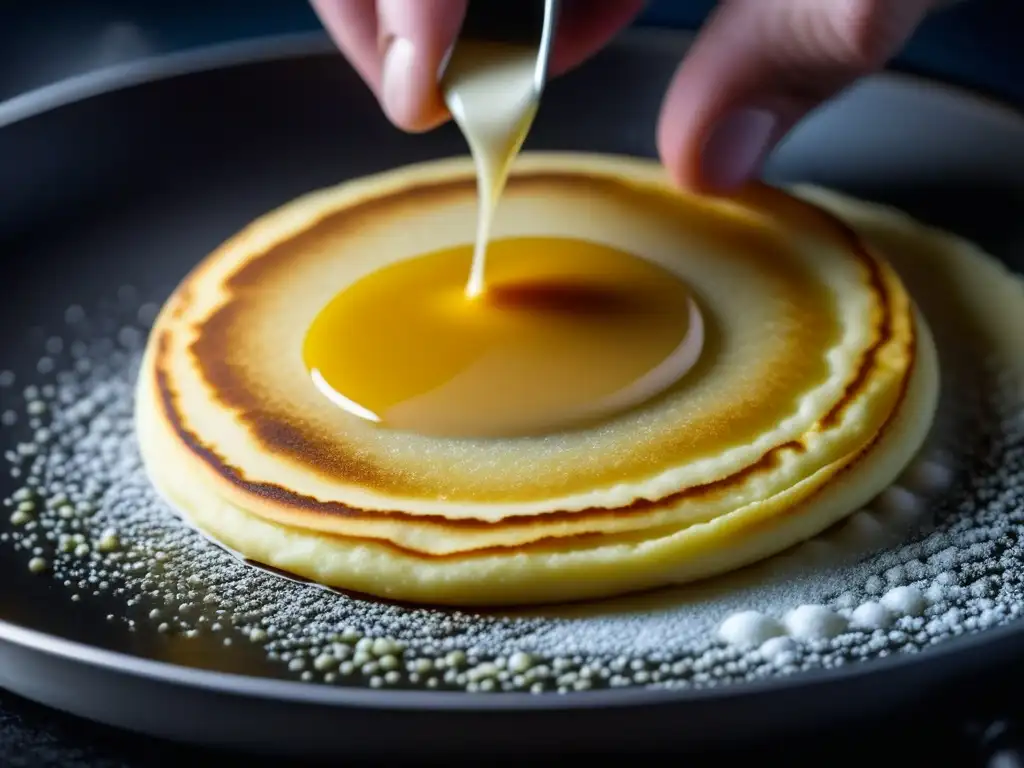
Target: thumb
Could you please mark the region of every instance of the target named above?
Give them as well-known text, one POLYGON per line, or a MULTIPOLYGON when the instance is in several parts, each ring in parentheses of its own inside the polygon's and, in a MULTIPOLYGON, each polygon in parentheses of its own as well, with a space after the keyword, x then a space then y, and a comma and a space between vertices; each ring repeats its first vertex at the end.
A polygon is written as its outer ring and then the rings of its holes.
POLYGON ((663 163, 679 185, 706 192, 731 192, 757 173, 770 150, 806 113, 863 76, 881 67, 903 44, 936 0, 724 0, 706 25, 670 84, 658 126, 658 144, 663 163))
POLYGON ((394 124, 408 131, 425 131, 443 122, 448 116, 437 82, 437 74, 441 63, 458 32, 465 14, 467 0, 377 0, 378 42, 382 58, 381 79, 379 97, 386 114, 394 124))

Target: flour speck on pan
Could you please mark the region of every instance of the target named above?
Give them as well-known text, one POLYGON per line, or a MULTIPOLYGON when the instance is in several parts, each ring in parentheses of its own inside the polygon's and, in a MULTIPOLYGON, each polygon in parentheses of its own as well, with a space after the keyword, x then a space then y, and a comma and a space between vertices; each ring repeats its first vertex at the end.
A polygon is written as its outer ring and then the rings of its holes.
POLYGON ((972 325, 952 315, 949 286, 935 278, 941 272, 978 304, 983 291, 1015 291, 1009 319, 1023 316, 1024 290, 997 267, 928 231, 906 229, 905 218, 822 197, 887 250, 932 325, 943 366, 941 414, 925 449, 899 480, 865 508, 816 539, 730 577, 598 603, 479 614, 391 605, 296 582, 242 562, 189 527, 150 488, 132 433, 136 369, 157 304, 127 288, 103 308, 68 307, 63 325, 41 341, 34 370, 0 373, 0 431, 7 470, 17 488, 5 501, 0 548, 36 578, 51 580, 70 602, 120 607, 106 616, 112 631, 195 642, 217 642, 232 653, 259 654, 274 674, 321 684, 497 692, 570 692, 609 687, 690 687, 729 684, 920 651, 951 637, 1005 624, 1019 617, 1024 599, 1024 387, 999 340, 978 344, 978 329, 993 331, 992 312, 972 325), (951 260, 940 269, 923 268, 921 258, 943 252, 951 260))

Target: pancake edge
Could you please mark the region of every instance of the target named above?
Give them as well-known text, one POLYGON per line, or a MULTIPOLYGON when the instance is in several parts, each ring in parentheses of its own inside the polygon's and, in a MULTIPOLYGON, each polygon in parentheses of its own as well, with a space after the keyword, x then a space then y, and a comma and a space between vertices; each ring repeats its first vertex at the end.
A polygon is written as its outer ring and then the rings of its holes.
MULTIPOLYGON (((875 440, 801 504, 774 512, 745 507, 657 538, 638 537, 638 541, 531 553, 528 548, 436 560, 406 553, 386 544, 327 536, 281 525, 244 510, 225 500, 188 465, 186 453, 156 414, 151 376, 139 375, 136 414, 140 451, 155 490, 185 519, 215 541, 252 560, 329 587, 394 601, 465 607, 503 607, 548 604, 609 597, 699 580, 732 571, 776 554, 819 533, 860 508, 895 481, 923 445, 931 429, 939 392, 938 354, 924 319, 918 315, 915 362, 902 400, 875 440), (180 469, 187 482, 172 482, 180 469)), ((150 350, 146 350, 141 371, 152 365, 150 350)))
MULTIPOLYGON (((771 470, 776 459, 786 451, 803 449, 802 438, 776 445, 754 462, 728 474, 688 487, 633 494, 629 502, 575 506, 576 493, 565 499, 552 497, 549 508, 532 513, 509 514, 487 518, 474 510, 492 505, 488 500, 451 501, 449 506, 463 508, 459 515, 446 515, 444 510, 410 513, 386 506, 387 496, 380 496, 383 506, 366 506, 348 501, 325 499, 299 494, 270 482, 246 479, 240 469, 218 455, 185 423, 174 400, 173 382, 169 378, 161 396, 166 417, 178 430, 181 441, 207 465, 204 469, 216 472, 222 486, 220 494, 233 503, 287 527, 302 527, 334 535, 359 537, 358 528, 411 526, 465 527, 467 539, 472 537, 472 530, 503 526, 507 529, 517 526, 523 529, 519 535, 523 542, 534 539, 532 529, 546 524, 557 538, 559 518, 566 520, 565 527, 582 528, 588 519, 595 535, 603 535, 601 522, 619 518, 603 527, 635 530, 650 524, 632 523, 647 514, 664 514, 689 496, 706 496, 730 485, 745 482, 749 475, 771 470)), ((891 328, 892 322, 905 323, 913 314, 913 302, 907 296, 899 278, 884 259, 867 247, 848 224, 824 209, 781 190, 774 190, 819 213, 829 224, 850 234, 864 252, 864 258, 878 270, 879 301, 887 310, 885 315, 891 328)), ((866 430, 836 431, 841 448, 829 451, 830 464, 816 467, 833 466, 837 457, 871 440, 887 418, 893 417, 891 411, 866 430)), ((871 372, 877 370, 870 356, 874 350, 905 346, 910 360, 917 345, 915 323, 910 322, 907 338, 881 338, 861 361, 859 371, 869 383, 872 379, 871 372)), ((204 270, 205 259, 182 283, 165 306, 164 313, 173 314, 187 301, 189 284, 204 270)), ((848 382, 847 395, 821 420, 826 421, 847 403, 856 401, 856 379, 848 382)), ((162 344, 161 323, 159 318, 146 350, 162 344)), ((893 392, 906 386, 910 371, 904 371, 900 382, 892 387, 893 392)), ((651 478, 633 478, 628 484, 641 488, 651 478)), ((148 369, 163 377, 163 365, 155 365, 148 369)), ((454 553, 468 553, 473 550, 468 546, 454 553)), ((562 535, 588 535, 589 531, 562 535)), ((253 224, 274 215, 272 211, 253 224)), ((450 160, 438 161, 446 168, 450 160)), ((245 229, 235 237, 245 238, 245 229)), ((301 471, 313 471, 303 465, 301 471)))

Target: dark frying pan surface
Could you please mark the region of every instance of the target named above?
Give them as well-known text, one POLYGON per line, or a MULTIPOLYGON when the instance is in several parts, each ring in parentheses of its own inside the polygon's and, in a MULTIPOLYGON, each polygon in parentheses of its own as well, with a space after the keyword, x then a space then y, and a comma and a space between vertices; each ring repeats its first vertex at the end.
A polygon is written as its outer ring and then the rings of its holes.
MULTIPOLYGON (((311 189, 414 161, 463 153, 464 141, 452 126, 416 138, 402 135, 385 122, 367 91, 333 53, 259 61, 156 80, 77 101, 0 128, 0 251, 4 256, 5 301, 0 302, 3 368, 31 377, 44 328, 60 327, 66 307, 116 299, 118 285, 132 285, 150 300, 161 301, 193 264, 254 217, 311 189)), ((783 728, 895 704, 925 695, 930 687, 1015 654, 1019 631, 1011 627, 957 643, 924 659, 866 665, 859 674, 820 674, 784 684, 752 684, 740 690, 661 696, 638 692, 590 699, 605 709, 582 713, 564 697, 506 705, 519 720, 498 725, 483 712, 462 713, 457 727, 469 743, 517 743, 517 729, 534 728, 529 744, 547 739, 607 745, 650 744, 653 738, 708 739, 740 727, 749 730, 783 728), (686 717, 690 727, 680 731, 678 717, 686 717)), ((583 150, 654 156, 652 123, 677 57, 663 46, 642 43, 615 48, 588 67, 552 85, 528 145, 533 148, 583 150)), ((6 549, 0 557, 0 619, 99 648, 157 660, 181 659, 184 641, 190 666, 269 678, 295 678, 255 647, 225 646, 204 636, 186 641, 150 632, 127 632, 106 615, 124 612, 122 599, 96 598, 70 603, 67 591, 27 572, 23 557, 9 557, 6 549)), ((985 211, 1005 214, 1007 195, 987 185, 972 195, 978 213, 965 218, 962 186, 955 198, 938 185, 929 193, 894 186, 853 191, 893 201, 981 240, 1006 238, 985 220, 985 211)), ((456 727, 443 719, 453 707, 479 708, 476 700, 410 716, 390 715, 392 726, 404 728, 408 748, 444 737, 432 728, 456 727)), ((334 743, 320 705, 347 703, 323 698, 302 705, 306 724, 293 723, 293 731, 314 744, 334 743)), ((367 745, 358 728, 377 728, 372 711, 363 710, 345 738, 367 745)), ((0 391, 0 412, 13 405, 21 386, 0 391)), ((74 660, 39 669, 42 674, 70 671, 74 660)), ((259 735, 243 722, 231 733, 259 735)), ((0 476, 0 495, 8 495, 10 479, 0 476)), ((219 701, 209 716, 224 712, 229 703, 219 701)), ((269 718, 274 703, 258 711, 269 718)))
MULTIPOLYGON (((194 263, 254 218, 306 191, 406 163, 464 153, 464 140, 453 126, 410 139, 386 123, 368 92, 335 55, 262 62, 154 82, 75 103, 4 128, 0 148, 3 186, 0 190, 0 247, 5 255, 4 282, 13 298, 0 304, 0 328, 6 329, 1 367, 18 373, 21 385, 32 375, 45 334, 61 328, 66 307, 116 301, 119 286, 130 285, 149 300, 162 301, 194 263)), ((72 605, 45 586, 45 579, 26 577, 24 563, 0 557, 0 577, 8 587, 0 593, 0 618, 88 643, 160 659, 164 649, 113 628, 105 617, 119 606, 72 605)), ((534 146, 653 154, 650 127, 663 83, 648 81, 647 112, 611 110, 589 90, 567 88, 550 102, 531 142, 534 146), (586 135, 583 142, 568 129, 572 119, 604 128, 586 135)), ((237 654, 211 643, 208 653, 195 654, 196 665, 235 671, 249 669, 237 654)), ((610 90, 631 78, 629 69, 609 65, 599 76, 610 90)), ((18 385, 1 393, 9 399, 21 393, 18 385)), ((0 401, 0 412, 13 404, 0 401)))

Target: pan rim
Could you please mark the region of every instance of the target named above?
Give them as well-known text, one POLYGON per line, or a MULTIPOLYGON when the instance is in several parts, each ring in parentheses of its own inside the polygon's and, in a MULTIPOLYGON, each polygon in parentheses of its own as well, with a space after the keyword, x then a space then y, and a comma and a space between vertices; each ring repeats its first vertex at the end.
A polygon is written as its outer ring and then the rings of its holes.
MULTIPOLYGON (((109 673, 246 698, 316 706, 359 707, 373 710, 533 713, 688 704, 753 698, 837 685, 877 681, 897 669, 908 674, 931 665, 936 668, 956 653, 963 657, 983 649, 991 649, 1024 634, 1024 620, 951 639, 916 655, 898 655, 831 669, 802 672, 763 680, 692 689, 659 690, 646 688, 588 691, 561 696, 511 692, 493 696, 475 696, 464 692, 415 690, 389 691, 356 687, 328 686, 189 667, 108 650, 29 628, 0 619, 0 642, 109 673)), ((61 80, 0 102, 0 130, 76 103, 135 86, 213 70, 331 53, 333 46, 323 32, 310 32, 241 40, 118 64, 61 80)), ((978 89, 900 69, 890 69, 880 77, 949 92, 955 99, 1024 128, 1024 112, 1005 100, 978 89)), ((660 46, 680 50, 693 36, 692 31, 639 28, 628 31, 613 46, 620 48, 660 46)))
MULTIPOLYGON (((102 67, 35 88, 0 101, 0 129, 87 99, 149 83, 212 70, 306 56, 330 54, 337 51, 325 32, 313 31, 237 40, 152 56, 102 67)), ((924 85, 952 92, 958 99, 976 104, 1014 122, 1024 121, 1024 109, 1003 96, 973 84, 968 85, 947 77, 939 78, 909 66, 892 66, 876 76, 924 85)), ((695 31, 640 26, 628 30, 610 44, 616 48, 655 47, 679 50, 696 37, 695 31)))

